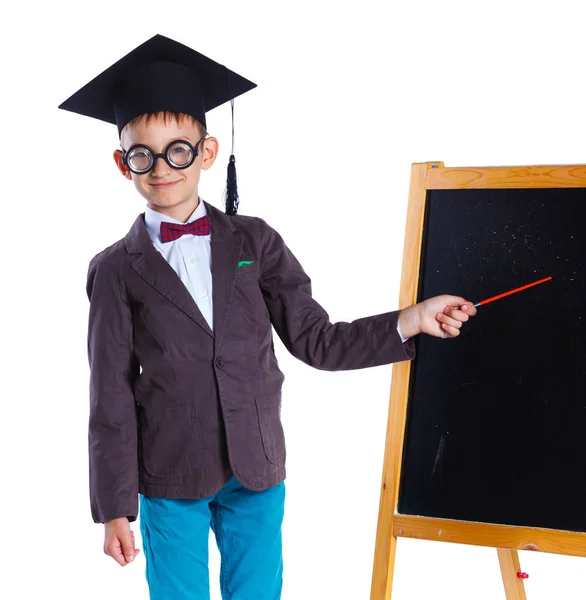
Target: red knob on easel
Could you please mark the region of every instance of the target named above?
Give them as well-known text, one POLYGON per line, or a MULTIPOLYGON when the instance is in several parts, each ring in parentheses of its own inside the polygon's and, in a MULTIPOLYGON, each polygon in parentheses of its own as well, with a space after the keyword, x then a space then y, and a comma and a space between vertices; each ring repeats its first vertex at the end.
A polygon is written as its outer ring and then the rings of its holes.
POLYGON ((527 573, 523 572, 518 572, 517 575, 518 578, 522 579, 526 579, 530 576, 527 573))

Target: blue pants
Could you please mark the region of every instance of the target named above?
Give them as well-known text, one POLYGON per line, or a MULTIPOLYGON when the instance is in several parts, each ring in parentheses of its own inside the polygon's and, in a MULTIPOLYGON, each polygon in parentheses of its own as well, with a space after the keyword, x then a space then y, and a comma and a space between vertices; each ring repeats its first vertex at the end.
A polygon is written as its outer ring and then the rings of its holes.
POLYGON ((285 489, 284 482, 261 492, 247 490, 233 476, 221 490, 211 497, 197 500, 181 499, 167 499, 140 495, 140 528, 146 562, 146 574, 151 600, 210 600, 208 563, 209 527, 213 530, 221 557, 220 584, 223 600, 277 600, 281 598, 283 565, 281 528, 284 512, 285 489))

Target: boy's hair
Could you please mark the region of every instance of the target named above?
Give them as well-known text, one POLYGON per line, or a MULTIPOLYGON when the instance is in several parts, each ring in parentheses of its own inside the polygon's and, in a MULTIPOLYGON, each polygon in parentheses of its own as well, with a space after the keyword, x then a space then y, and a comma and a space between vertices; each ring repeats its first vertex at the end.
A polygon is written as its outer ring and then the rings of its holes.
POLYGON ((144 113, 134 118, 125 125, 122 131, 126 129, 131 130, 135 128, 142 120, 146 125, 155 117, 161 116, 166 126, 169 121, 175 121, 178 125, 182 125, 186 120, 196 127, 199 132, 200 137, 207 135, 207 131, 203 124, 199 120, 188 114, 174 111, 157 111, 159 112, 144 113))

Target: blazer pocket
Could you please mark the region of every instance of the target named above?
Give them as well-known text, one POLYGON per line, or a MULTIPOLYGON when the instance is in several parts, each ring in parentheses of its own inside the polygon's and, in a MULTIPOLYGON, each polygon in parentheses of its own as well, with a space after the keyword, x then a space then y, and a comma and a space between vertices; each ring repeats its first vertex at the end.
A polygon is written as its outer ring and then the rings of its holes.
POLYGON ((200 449, 203 445, 201 425, 197 417, 196 407, 192 405, 184 405, 167 408, 149 409, 139 407, 139 425, 140 453, 145 471, 151 476, 161 478, 174 478, 196 473, 201 467, 200 462, 200 449))
POLYGON ((236 273, 235 279, 236 283, 242 283, 242 284, 258 280, 258 274, 254 264, 238 267, 236 273))
POLYGON ((263 448, 267 459, 272 463, 280 466, 283 464, 286 453, 284 434, 280 416, 281 410, 281 392, 255 396, 255 402, 262 442, 263 448))

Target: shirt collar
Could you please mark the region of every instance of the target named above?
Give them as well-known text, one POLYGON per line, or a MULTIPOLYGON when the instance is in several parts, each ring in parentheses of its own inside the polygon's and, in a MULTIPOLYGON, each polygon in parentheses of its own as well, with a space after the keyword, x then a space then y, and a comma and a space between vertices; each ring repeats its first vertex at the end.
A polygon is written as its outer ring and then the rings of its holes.
MULTIPOLYGON (((182 224, 183 222, 161 213, 151 208, 147 205, 145 209, 145 225, 151 239, 155 245, 166 253, 172 243, 172 242, 162 243, 160 236, 160 224, 164 221, 175 223, 182 224)), ((187 220, 186 223, 191 222, 207 214, 204 202, 200 196, 197 208, 192 213, 187 220)))

